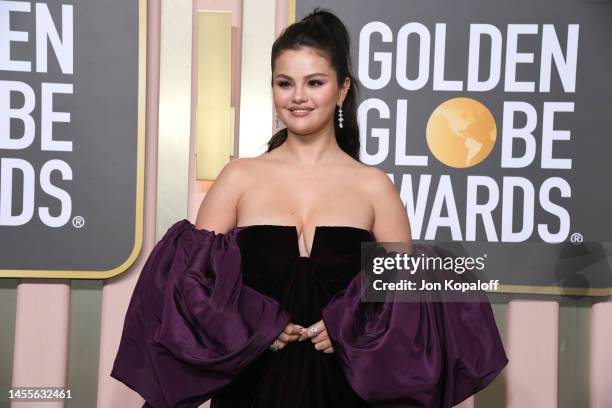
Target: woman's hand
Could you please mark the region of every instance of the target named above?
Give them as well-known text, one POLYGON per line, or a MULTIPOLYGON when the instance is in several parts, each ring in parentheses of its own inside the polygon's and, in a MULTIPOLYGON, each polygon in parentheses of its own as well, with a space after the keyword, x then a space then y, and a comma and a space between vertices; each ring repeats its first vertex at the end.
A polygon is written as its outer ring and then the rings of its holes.
POLYGON ((283 348, 290 342, 298 340, 301 332, 304 328, 302 326, 291 323, 289 323, 281 333, 276 340, 277 345, 279 350, 283 348))
POLYGON ((323 320, 321 320, 307 328, 303 328, 300 332, 300 337, 297 341, 302 341, 308 339, 310 339, 316 349, 325 353, 333 353, 334 351, 330 340, 323 320), (316 328, 316 336, 313 332, 312 328, 316 328))

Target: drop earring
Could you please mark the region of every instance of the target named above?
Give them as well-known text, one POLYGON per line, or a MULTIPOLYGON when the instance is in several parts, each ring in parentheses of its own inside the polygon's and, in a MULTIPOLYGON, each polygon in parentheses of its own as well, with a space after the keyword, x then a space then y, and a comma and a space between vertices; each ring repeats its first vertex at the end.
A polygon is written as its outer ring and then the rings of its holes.
POLYGON ((340 106, 338 112, 338 124, 339 128, 343 128, 343 121, 344 121, 343 117, 343 113, 342 106, 340 106))
POLYGON ((281 127, 280 120, 278 115, 275 115, 275 126, 276 128, 280 128, 281 127))

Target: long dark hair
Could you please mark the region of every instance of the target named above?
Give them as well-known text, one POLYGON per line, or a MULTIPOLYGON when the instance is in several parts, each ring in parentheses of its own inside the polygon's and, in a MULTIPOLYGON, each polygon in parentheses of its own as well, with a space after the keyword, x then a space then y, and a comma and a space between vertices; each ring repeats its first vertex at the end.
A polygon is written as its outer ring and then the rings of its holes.
MULTIPOLYGON (((343 104, 343 128, 339 128, 336 118, 338 114, 338 107, 336 107, 334 119, 335 136, 338 144, 341 149, 355 159, 359 160, 360 141, 357 120, 357 83, 354 79, 351 72, 350 41, 349 35, 345 26, 337 16, 326 10, 317 8, 300 21, 285 28, 273 44, 271 56, 271 65, 273 73, 276 59, 284 50, 296 50, 302 47, 311 47, 323 53, 336 73, 339 87, 344 83, 346 77, 350 78, 351 84, 343 104)), ((268 143, 268 152, 280 146, 288 138, 288 132, 286 128, 275 133, 268 143)))

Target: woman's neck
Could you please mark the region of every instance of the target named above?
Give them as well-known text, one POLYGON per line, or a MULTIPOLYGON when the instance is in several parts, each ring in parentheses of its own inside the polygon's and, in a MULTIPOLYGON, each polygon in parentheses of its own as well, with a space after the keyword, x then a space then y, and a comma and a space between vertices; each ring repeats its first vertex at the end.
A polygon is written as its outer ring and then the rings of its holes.
POLYGON ((329 127, 315 133, 307 135, 301 135, 295 134, 288 130, 288 137, 281 147, 290 158, 293 161, 303 165, 308 165, 323 164, 337 159, 338 154, 341 150, 336 140, 335 133, 333 127, 329 127))

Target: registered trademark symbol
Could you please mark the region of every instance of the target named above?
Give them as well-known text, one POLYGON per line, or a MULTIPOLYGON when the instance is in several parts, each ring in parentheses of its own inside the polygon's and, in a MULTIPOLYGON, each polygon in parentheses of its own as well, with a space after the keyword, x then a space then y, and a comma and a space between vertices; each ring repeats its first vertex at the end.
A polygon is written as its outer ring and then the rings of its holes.
POLYGON ((72 225, 76 228, 80 228, 84 227, 85 223, 85 219, 81 216, 74 216, 72 220, 72 225))
POLYGON ((581 243, 583 242, 583 238, 582 234, 578 233, 573 233, 570 238, 570 241, 575 244, 581 243))

